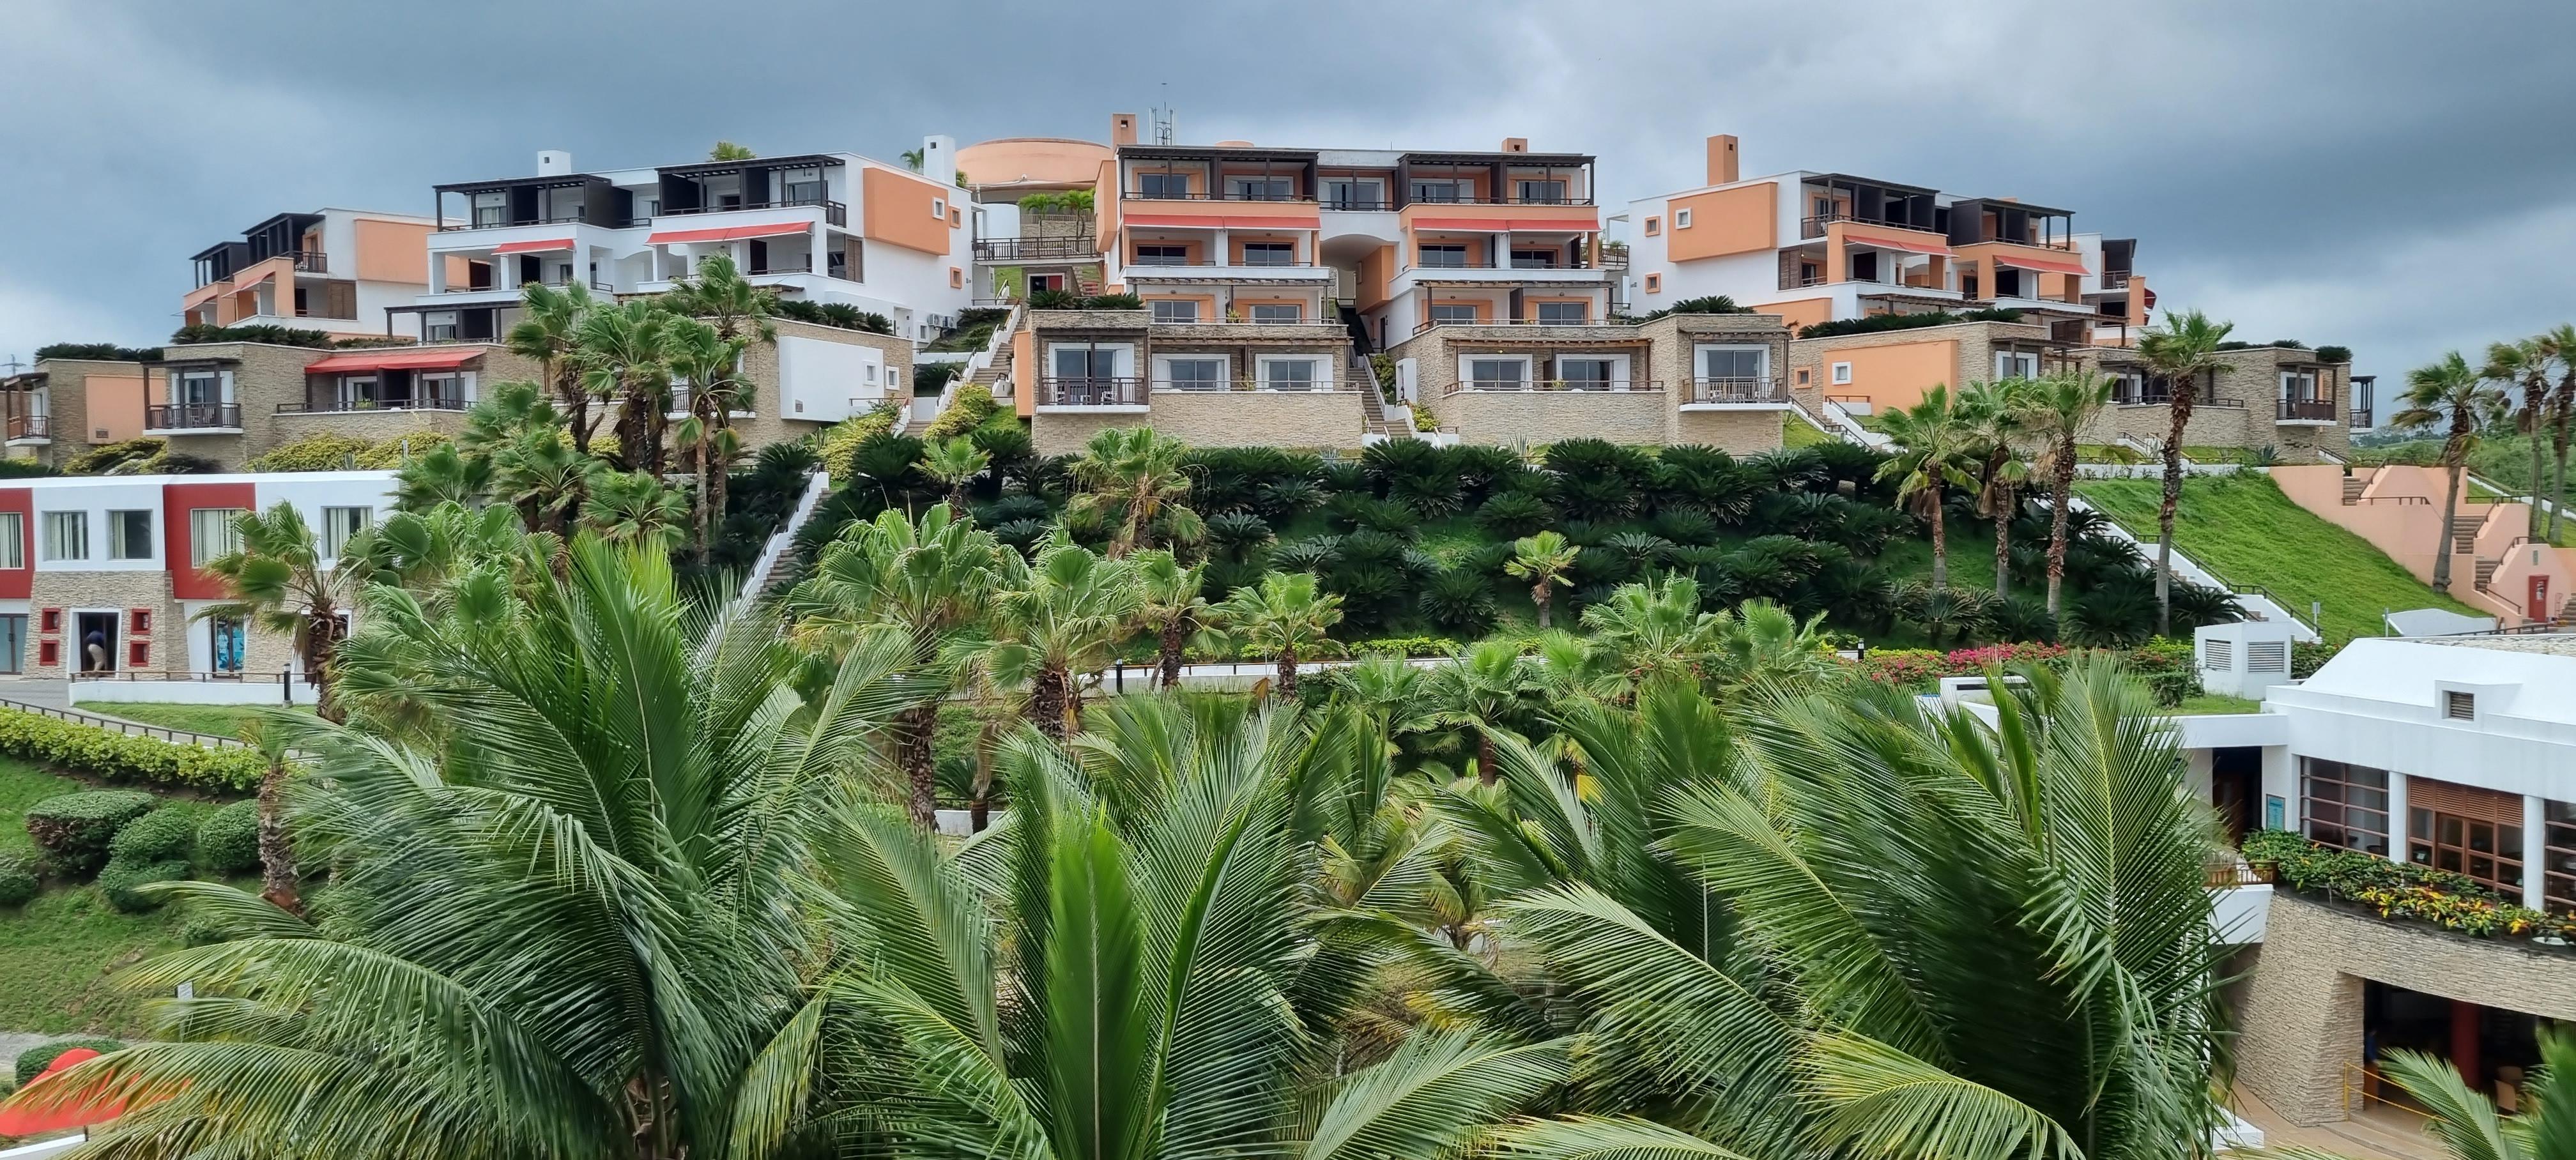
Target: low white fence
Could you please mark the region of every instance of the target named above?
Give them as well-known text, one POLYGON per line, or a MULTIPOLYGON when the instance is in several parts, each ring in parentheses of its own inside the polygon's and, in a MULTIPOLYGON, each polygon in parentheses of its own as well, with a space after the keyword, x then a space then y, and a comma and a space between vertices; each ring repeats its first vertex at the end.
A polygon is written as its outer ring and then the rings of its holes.
POLYGON ((67 682, 67 702, 74 705, 97 702, 126 703, 229 705, 312 705, 315 701, 314 687, 296 674, 284 672, 269 674, 183 674, 88 677, 75 678, 67 682))

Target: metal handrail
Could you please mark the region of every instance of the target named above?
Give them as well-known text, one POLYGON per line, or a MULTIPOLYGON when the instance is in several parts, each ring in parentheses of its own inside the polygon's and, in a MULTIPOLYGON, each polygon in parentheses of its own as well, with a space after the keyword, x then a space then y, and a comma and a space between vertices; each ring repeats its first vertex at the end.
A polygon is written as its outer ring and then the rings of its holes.
POLYGON ((1270 260, 1220 261, 1209 258, 1168 259, 1164 258, 1131 258, 1126 264, 1133 269, 1178 268, 1227 266, 1241 268, 1314 268, 1319 264, 1312 261, 1274 261, 1270 260))
POLYGON ((1050 258, 1098 258, 1098 240, 1088 232, 1080 235, 1072 235, 979 239, 974 242, 975 257, 988 260, 1024 260, 1050 258))
POLYGON ((1664 389, 1664 383, 1654 380, 1461 380, 1450 385, 1446 393, 1457 393, 1463 391, 1496 392, 1545 392, 1600 393, 1658 392, 1664 389))
POLYGON ((1316 382, 1304 385, 1283 384, 1248 378, 1230 378, 1218 381, 1154 379, 1150 381, 1149 393, 1166 391, 1201 394, 1247 392, 1329 393, 1357 393, 1357 387, 1329 381, 1316 382))
POLYGON ((645 223, 647 219, 633 218, 620 222, 591 222, 583 211, 574 213, 504 221, 484 222, 469 220, 463 222, 443 223, 437 227, 440 232, 509 228, 534 225, 571 224, 584 224, 597 225, 603 228, 631 228, 645 223))
POLYGON ((2357 497, 2347 502, 2356 505, 2365 504, 2392 503, 2400 506, 2413 505, 2430 506, 2432 502, 2429 497, 2412 495, 2392 495, 2388 496, 2357 497))
POLYGON ((1134 190, 1122 191, 1121 200, 1230 201, 1265 202, 1309 202, 1318 200, 1313 193, 1298 194, 1293 188, 1287 196, 1227 191, 1195 191, 1178 194, 1148 194, 1134 190))
POLYGON ((809 197, 794 197, 718 206, 705 206, 674 209, 658 209, 650 218, 692 216, 713 213, 725 213, 786 208, 819 207, 824 209, 827 223, 833 225, 846 225, 846 204, 817 195, 809 197))
POLYGON ((799 273, 811 273, 814 268, 811 253, 784 257, 773 257, 766 260, 760 265, 746 271, 746 275, 773 275, 799 273))
POLYGON ((470 405, 461 395, 428 394, 399 402, 375 400, 348 400, 330 399, 301 403, 280 403, 275 407, 278 414, 438 411, 460 411, 468 409, 470 405))
POLYGON ((1147 380, 1129 377, 1114 378, 1044 378, 1039 381, 1037 403, 1044 405, 1082 406, 1141 405, 1146 401, 1147 380))
POLYGON ((1690 402, 1697 403, 1775 403, 1786 401, 1788 393, 1784 385, 1776 380, 1757 377, 1692 378, 1690 402))
POLYGON ((150 430, 176 430, 240 428, 240 406, 234 403, 185 403, 146 406, 146 428, 150 430))
POLYGON ((1845 221, 1911 231, 1939 234, 1935 227, 1864 216, 1842 210, 1820 215, 1811 215, 1801 219, 1801 234, 1803 238, 1825 237, 1829 224, 1839 221, 1845 221))
MULTIPOLYGON (((72 723, 115 730, 130 735, 159 739, 173 743, 222 748, 249 748, 247 744, 238 739, 150 725, 68 709, 0 698, 0 709, 28 712, 72 723)), ((76 679, 92 680, 109 679, 113 674, 87 674, 76 679)), ((130 679, 164 679, 138 676, 130 679)))
POLYGON ((1414 333, 1418 335, 1437 327, 1446 326, 1502 327, 1525 326, 1608 326, 1621 324, 1588 318, 1567 321, 1532 318, 1512 318, 1482 319, 1470 321, 1426 320, 1415 324, 1414 333))
POLYGON ((292 250, 272 256, 289 259, 292 268, 298 272, 327 273, 327 254, 322 251, 292 250))

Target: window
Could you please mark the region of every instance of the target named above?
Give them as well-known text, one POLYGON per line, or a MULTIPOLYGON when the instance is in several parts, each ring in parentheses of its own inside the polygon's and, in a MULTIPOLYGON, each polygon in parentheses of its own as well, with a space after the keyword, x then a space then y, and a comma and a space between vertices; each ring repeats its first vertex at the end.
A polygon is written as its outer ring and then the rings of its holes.
POLYGON ((1453 303, 1443 304, 1435 303, 1430 308, 1430 322, 1437 323, 1473 324, 1479 321, 1478 307, 1471 303, 1453 303))
POLYGON ((416 375, 412 402, 414 406, 453 410, 465 408, 466 377, 458 372, 433 373, 425 372, 416 375))
POLYGON ((2413 864, 2469 876, 2511 898, 2519 898, 2524 878, 2523 797, 2426 778, 2415 778, 2410 780, 2406 859, 2413 864))
POLYGON ((368 507, 323 507, 320 542, 320 553, 325 560, 335 560, 341 556, 348 543, 359 534, 372 526, 373 509, 368 507))
POLYGON ((1845 362, 1836 362, 1831 365, 1831 383, 1835 385, 1850 385, 1853 380, 1851 363, 1845 362))
POLYGON ((337 387, 338 404, 344 409, 372 409, 380 403, 378 378, 374 374, 340 376, 337 387))
POLYGON ((1385 208, 1385 186, 1381 180, 1336 178, 1323 181, 1325 208, 1348 210, 1373 210, 1385 208))
POLYGON ((947 216, 947 206, 944 198, 934 197, 931 202, 931 216, 937 219, 945 220, 947 216))
POLYGON ((1159 323, 1193 323, 1199 321, 1199 303, 1194 300, 1156 300, 1151 303, 1153 321, 1159 323))
POLYGON ((1693 221, 1693 210, 1688 208, 1676 209, 1673 214, 1674 228, 1679 229, 1687 229, 1692 227, 1693 221))
POLYGON ((1134 264, 1157 266, 1183 266, 1189 263, 1189 247, 1182 245, 1138 244, 1135 249, 1134 264))
POLYGON ((1468 384, 1472 389, 1492 389, 1517 390, 1525 386, 1527 377, 1527 362, 1518 358, 1501 358, 1489 359, 1479 358, 1467 360, 1468 384))
POLYGON ((2476 717, 2476 707, 2474 693, 2452 690, 2444 692, 2443 697, 2444 718, 2453 720, 2474 721, 2476 717))
POLYGON ((1197 391, 1226 390, 1225 358, 1210 356, 1206 357, 1173 357, 1164 360, 1164 385, 1174 390, 1197 391))
POLYGON ((1188 174, 1164 172, 1137 174, 1139 196, 1145 198, 1168 199, 1183 199, 1189 196, 1188 174))
POLYGON ((1798 385, 1805 386, 1811 384, 1811 368, 1798 368, 1795 372, 1795 380, 1798 385))
POLYGON ((1107 380, 1116 378, 1119 350, 1115 348, 1060 346, 1051 350, 1055 378, 1077 380, 1107 380))
POLYGON ((0 615, 0 672, 15 674, 24 671, 24 646, 27 617, 23 614, 0 615))
POLYGON ((2301 810, 2307 837, 2322 844, 2388 857, 2389 776, 2386 771, 2304 756, 2301 760, 2301 810))
POLYGON ((1517 182, 1518 201, 1527 204, 1560 204, 1566 201, 1566 182, 1561 180, 1521 180, 1517 182))
POLYGON ((1560 263, 1560 256, 1555 250, 1541 249, 1516 249, 1511 252, 1511 267, 1518 269, 1548 269, 1557 268, 1560 263))
POLYGON ((1235 200, 1270 201, 1281 201, 1292 200, 1294 181, 1287 179, 1238 179, 1230 181, 1230 190, 1235 200))
POLYGON ((2284 401, 2312 401, 2318 398, 2315 373, 2311 371, 2283 371, 2280 375, 2280 399, 2284 401))
POLYGON ((1302 306, 1294 303, 1278 304, 1255 304, 1249 307, 1249 318, 1253 323, 1273 324, 1293 324, 1302 321, 1302 306))
POLYGON ((423 341, 453 341, 458 337, 459 317, 457 311, 423 312, 422 319, 423 341))
POLYGON ((1570 390, 1605 390, 1618 389, 1621 385, 1617 377, 1618 361, 1610 358, 1562 358, 1556 359, 1556 377, 1562 386, 1570 390))
POLYGON ((239 674, 245 668, 246 634, 244 622, 237 616, 215 616, 206 621, 209 639, 209 668, 211 672, 239 674))
POLYGON ((1644 291, 1650 294, 1662 292, 1662 281, 1660 273, 1647 273, 1644 278, 1644 291))
POLYGON ((191 509, 190 516, 191 548, 191 566, 201 569, 216 559, 240 551, 241 542, 235 521, 245 511, 234 508, 191 509))
POLYGON ((494 227, 509 224, 508 197, 506 191, 475 192, 471 197, 472 224, 477 227, 494 227))
POLYGON ((1999 350, 1994 353, 1994 373, 1997 380, 2015 378, 2033 379, 2039 376, 2039 356, 2035 351, 1999 350))
POLYGON ((812 204, 824 201, 826 190, 822 170, 818 167, 801 167, 782 171, 779 176, 782 202, 791 205, 812 204))
POLYGON ((2551 800, 2545 803, 2544 858, 2546 903, 2549 909, 2562 912, 2576 910, 2576 804, 2551 800))
POLYGON ((42 558, 47 561, 80 561, 89 559, 87 512, 69 511, 65 512, 48 512, 44 514, 44 538, 42 558))
POLYGON ((1468 266, 1468 247, 1462 244, 1424 244, 1419 247, 1420 252, 1419 265, 1431 268, 1464 268, 1468 266))
POLYGON ((1643 231, 1645 236, 1660 236, 1662 224, 1661 216, 1647 216, 1644 220, 1644 227, 1643 231))
POLYGON ((23 515, 16 512, 0 512, 0 569, 21 569, 26 567, 24 541, 23 515))
POLYGON ((1262 388, 1270 390, 1312 390, 1324 384, 1319 375, 1319 360, 1307 358, 1263 358, 1260 363, 1262 388))
POLYGON ((1588 320, 1588 304, 1583 302, 1543 302, 1535 304, 1536 321, 1543 324, 1562 325, 1585 324, 1588 320))
POLYGON ((1242 248, 1242 264, 1249 266, 1289 266, 1295 263, 1295 244, 1287 242, 1246 242, 1242 248))
POLYGON ((1758 384, 1767 380, 1767 347, 1707 347, 1699 351, 1701 377, 1733 384, 1758 384))
POLYGON ((180 371, 176 380, 173 402, 190 405, 217 404, 224 401, 225 374, 211 369, 180 371))
POLYGON ((106 512, 106 524, 108 532, 108 559, 128 561, 151 559, 151 513, 143 509, 106 512))
POLYGON ((1465 190, 1464 183, 1451 179, 1447 180, 1416 180, 1412 182, 1411 200, 1416 202, 1455 203, 1462 201, 1465 190))

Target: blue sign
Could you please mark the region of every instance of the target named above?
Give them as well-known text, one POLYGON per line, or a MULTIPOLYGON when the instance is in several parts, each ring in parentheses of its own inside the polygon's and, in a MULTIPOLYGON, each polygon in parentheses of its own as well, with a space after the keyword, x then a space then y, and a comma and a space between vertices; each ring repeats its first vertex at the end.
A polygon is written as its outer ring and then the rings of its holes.
POLYGON ((2282 797, 2275 795, 2267 795, 2265 802, 2265 823, 2267 828, 2275 830, 2286 829, 2285 818, 2285 803, 2282 797))

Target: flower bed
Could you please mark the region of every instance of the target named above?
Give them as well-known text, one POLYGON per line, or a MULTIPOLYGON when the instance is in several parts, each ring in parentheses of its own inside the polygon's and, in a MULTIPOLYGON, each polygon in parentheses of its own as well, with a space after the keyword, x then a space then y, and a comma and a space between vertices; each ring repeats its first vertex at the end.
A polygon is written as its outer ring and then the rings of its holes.
POLYGON ((0 753, 107 780, 231 792, 248 791, 257 787, 267 767, 259 752, 244 748, 215 748, 169 742, 17 710, 0 710, 0 753))
POLYGON ((2346 899, 2369 906, 2385 918, 2421 921, 2474 937, 2576 939, 2576 918, 2533 910, 2517 904, 2467 876, 2320 845, 2289 831, 2265 830, 2246 836, 2241 851, 2249 863, 2273 868, 2276 883, 2307 894, 2346 899))

